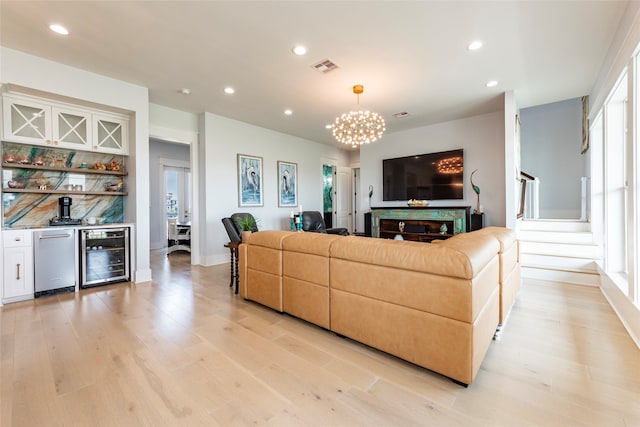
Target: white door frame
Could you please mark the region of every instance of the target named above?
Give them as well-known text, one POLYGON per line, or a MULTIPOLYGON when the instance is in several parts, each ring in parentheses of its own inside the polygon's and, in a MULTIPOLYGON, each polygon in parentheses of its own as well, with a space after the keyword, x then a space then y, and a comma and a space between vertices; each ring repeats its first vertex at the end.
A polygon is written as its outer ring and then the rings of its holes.
POLYGON ((199 234, 200 228, 200 202, 197 196, 199 192, 199 136, 197 132, 172 129, 150 124, 149 127, 149 137, 160 140, 185 144, 190 146, 190 162, 189 166, 191 173, 191 199, 192 203, 191 222, 191 264, 196 265, 201 264, 200 247, 200 238, 199 234))

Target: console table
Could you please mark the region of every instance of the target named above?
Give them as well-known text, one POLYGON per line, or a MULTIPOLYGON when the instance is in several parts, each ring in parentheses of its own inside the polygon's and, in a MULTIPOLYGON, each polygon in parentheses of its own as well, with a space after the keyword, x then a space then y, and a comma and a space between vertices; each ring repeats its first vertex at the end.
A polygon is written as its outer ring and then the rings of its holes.
POLYGON ((408 240, 428 242, 437 239, 447 238, 460 233, 470 231, 471 217, 471 207, 382 207, 372 208, 372 237, 381 238, 393 238, 397 235, 401 235, 404 240, 408 240), (405 223, 402 227, 400 223, 405 223))

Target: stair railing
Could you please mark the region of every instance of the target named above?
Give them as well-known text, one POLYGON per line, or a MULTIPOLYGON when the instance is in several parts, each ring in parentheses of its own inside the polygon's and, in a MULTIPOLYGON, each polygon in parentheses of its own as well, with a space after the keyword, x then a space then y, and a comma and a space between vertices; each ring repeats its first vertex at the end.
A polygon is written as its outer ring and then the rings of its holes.
POLYGON ((540 179, 521 170, 520 175, 521 188, 520 193, 520 207, 516 218, 539 219, 539 193, 540 179))

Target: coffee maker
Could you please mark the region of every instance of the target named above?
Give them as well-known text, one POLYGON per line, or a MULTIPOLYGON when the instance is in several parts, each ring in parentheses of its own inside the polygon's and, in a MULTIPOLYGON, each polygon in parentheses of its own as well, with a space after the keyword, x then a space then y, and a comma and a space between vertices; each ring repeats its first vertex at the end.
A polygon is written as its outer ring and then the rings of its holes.
POLYGON ((59 210, 59 216, 50 220, 50 226, 78 225, 82 223, 81 219, 74 219, 70 217, 71 212, 72 198, 67 196, 58 198, 59 210))

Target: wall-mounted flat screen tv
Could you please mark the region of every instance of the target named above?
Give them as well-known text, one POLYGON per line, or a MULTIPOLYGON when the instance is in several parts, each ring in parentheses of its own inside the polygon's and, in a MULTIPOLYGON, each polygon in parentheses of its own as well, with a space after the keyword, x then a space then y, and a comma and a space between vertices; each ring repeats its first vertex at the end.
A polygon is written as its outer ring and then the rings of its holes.
POLYGON ((388 159, 383 159, 383 201, 405 201, 410 199, 427 200, 438 200, 463 199, 463 176, 464 162, 463 149, 388 159))

